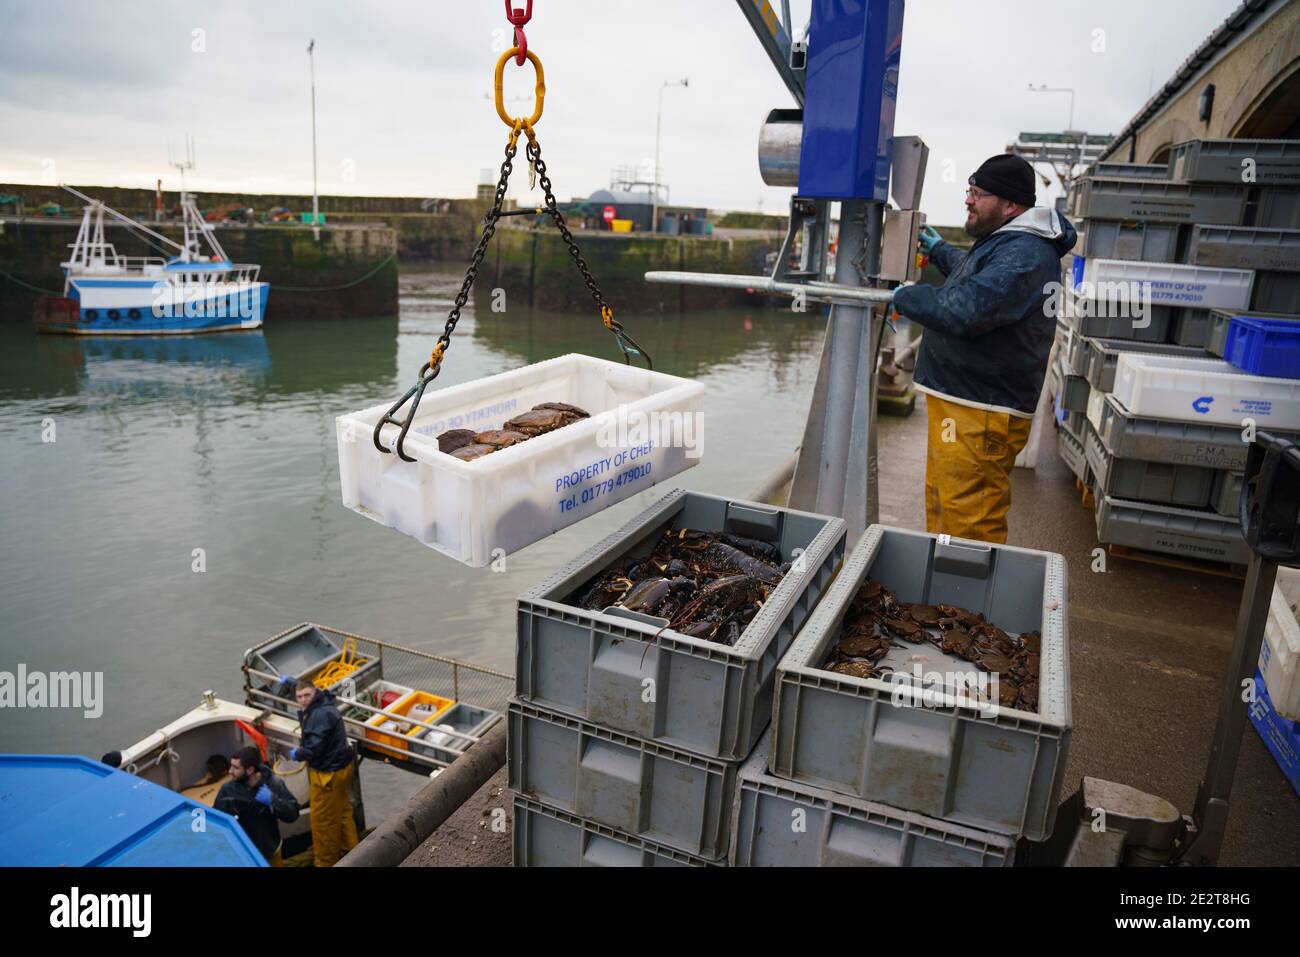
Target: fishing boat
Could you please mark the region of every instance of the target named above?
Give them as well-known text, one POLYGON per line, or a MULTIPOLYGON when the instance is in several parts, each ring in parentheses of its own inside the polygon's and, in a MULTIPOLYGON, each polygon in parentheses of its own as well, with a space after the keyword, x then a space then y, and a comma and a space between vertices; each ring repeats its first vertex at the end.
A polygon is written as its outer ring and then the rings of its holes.
POLYGON ((189 334, 260 328, 263 323, 270 285, 258 280, 259 265, 233 263, 220 245, 212 225, 205 222, 188 192, 181 195, 183 238, 180 244, 77 190, 66 186, 62 187, 85 202, 82 221, 68 260, 61 264, 65 277, 63 297, 44 297, 36 303, 35 325, 38 331, 69 334, 120 335, 189 334), (120 255, 104 235, 106 214, 166 256, 146 257, 120 255))
MULTIPOLYGON (((285 688, 280 677, 309 678, 333 694, 361 766, 377 763, 424 776, 434 777, 472 747, 504 717, 505 703, 513 684, 510 676, 468 663, 305 621, 270 637, 244 652, 244 704, 225 700, 208 690, 195 707, 120 752, 120 770, 180 794, 183 799, 211 807, 228 775, 214 772, 209 761, 252 744, 303 806, 298 821, 280 825, 285 860, 303 860, 311 842, 307 768, 287 756, 301 741, 292 688, 285 688), (433 712, 423 716, 421 705, 433 712)), ((361 772, 352 778, 351 797, 358 833, 366 831, 361 772)))

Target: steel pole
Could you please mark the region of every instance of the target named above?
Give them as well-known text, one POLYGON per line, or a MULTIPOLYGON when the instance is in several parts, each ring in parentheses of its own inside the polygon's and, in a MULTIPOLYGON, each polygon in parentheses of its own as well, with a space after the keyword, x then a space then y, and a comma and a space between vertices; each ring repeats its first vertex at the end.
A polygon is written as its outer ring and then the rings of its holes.
MULTIPOLYGON (((868 525, 878 521, 877 466, 875 432, 876 364, 882 323, 873 308, 840 302, 833 305, 828 321, 821 361, 790 496, 791 507, 844 517, 851 542, 856 540, 868 525)), ((855 200, 842 203, 834 284, 888 302, 890 291, 860 289, 866 279, 878 272, 882 205, 876 201, 855 200)))
POLYGON ((650 229, 652 234, 657 234, 657 222, 658 192, 660 176, 660 150, 663 94, 668 85, 666 81, 660 88, 658 95, 658 101, 656 131, 656 146, 654 172, 654 183, 652 187, 652 213, 650 229))
POLYGON ((319 215, 317 161, 316 117, 315 100, 314 67, 314 38, 309 43, 308 53, 311 82, 311 115, 312 137, 313 171, 313 215, 312 222, 314 227, 319 226, 319 215))

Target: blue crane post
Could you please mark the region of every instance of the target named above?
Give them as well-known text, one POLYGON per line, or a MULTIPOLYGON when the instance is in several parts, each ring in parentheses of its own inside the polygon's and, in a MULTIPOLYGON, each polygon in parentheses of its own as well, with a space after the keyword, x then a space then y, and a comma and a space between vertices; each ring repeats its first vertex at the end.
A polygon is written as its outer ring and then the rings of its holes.
MULTIPOLYGON (((879 273, 883 210, 888 194, 905 0, 813 0, 808 46, 798 195, 807 198, 841 202, 835 284, 861 287, 879 273)), ((884 321, 874 307, 837 304, 831 306, 820 369, 790 496, 791 506, 845 518, 852 540, 878 518, 875 363, 884 321)))

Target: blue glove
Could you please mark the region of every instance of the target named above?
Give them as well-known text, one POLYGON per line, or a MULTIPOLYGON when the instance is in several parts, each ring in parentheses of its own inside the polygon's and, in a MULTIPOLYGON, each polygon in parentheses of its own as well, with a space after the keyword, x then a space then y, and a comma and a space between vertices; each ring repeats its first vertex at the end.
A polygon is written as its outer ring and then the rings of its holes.
POLYGON ((262 784, 259 788, 255 795, 255 800, 267 807, 270 807, 272 803, 272 794, 271 790, 267 784, 262 784))
POLYGON ((289 675, 281 674, 278 679, 280 684, 283 685, 296 686, 296 679, 289 675))
POLYGON ((295 747, 290 749, 288 753, 289 760, 294 761, 299 760, 298 755, 299 749, 295 747))
POLYGON ((922 228, 918 237, 921 250, 924 254, 928 256, 936 245, 944 241, 938 232, 932 227, 927 225, 922 228))

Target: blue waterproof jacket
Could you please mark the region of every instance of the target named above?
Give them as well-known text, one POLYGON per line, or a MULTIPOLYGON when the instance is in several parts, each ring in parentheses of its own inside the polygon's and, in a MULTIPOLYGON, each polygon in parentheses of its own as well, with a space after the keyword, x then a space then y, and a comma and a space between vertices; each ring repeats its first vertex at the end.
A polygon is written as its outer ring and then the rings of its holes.
POLYGON ((1032 417, 1041 391, 1054 334, 1056 310, 1061 298, 1061 257, 1075 245, 1077 232, 1067 219, 1050 207, 1034 207, 974 244, 966 253, 943 241, 931 249, 930 260, 948 277, 942 287, 918 284, 897 289, 892 302, 899 313, 925 328, 913 378, 919 390, 968 405, 1032 417))
POLYGON ((346 732, 346 727, 331 692, 319 689, 306 709, 297 711, 301 729, 301 742, 297 749, 297 755, 300 760, 305 761, 310 769, 322 772, 336 771, 351 763, 353 755, 346 732))

